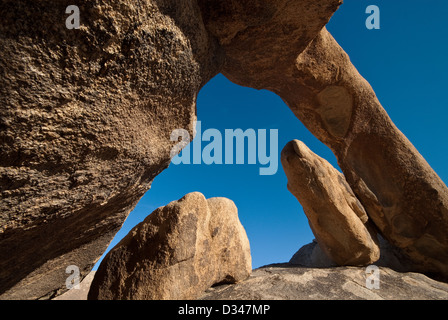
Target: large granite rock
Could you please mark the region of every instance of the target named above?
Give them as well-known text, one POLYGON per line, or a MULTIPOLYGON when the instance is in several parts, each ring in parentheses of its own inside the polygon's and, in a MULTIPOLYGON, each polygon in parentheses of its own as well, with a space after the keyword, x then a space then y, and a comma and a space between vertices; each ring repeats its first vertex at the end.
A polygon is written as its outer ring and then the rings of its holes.
POLYGON ((267 266, 254 270, 249 279, 234 285, 224 285, 211 288, 199 299, 206 300, 444 300, 448 299, 448 283, 438 282, 418 273, 400 273, 384 267, 380 267, 375 275, 364 268, 356 267, 312 268, 298 267, 287 263, 267 266))
POLYGON ((115 299, 138 300, 153 300, 196 299, 208 288, 217 283, 233 283, 247 279, 251 272, 251 260, 249 243, 246 233, 239 220, 236 206, 231 200, 224 198, 213 198, 206 200, 201 193, 190 193, 183 198, 156 210, 137 226, 105 256, 96 273, 88 295, 89 299, 111 300, 115 299))
POLYGON ((170 151, 176 142, 169 140, 173 129, 183 128, 193 134, 193 124, 196 119, 196 99, 198 91, 219 69, 219 53, 204 27, 196 1, 144 0, 138 2, 122 0, 75 1, 80 11, 80 29, 66 29, 66 7, 74 3, 67 0, 5 0, 0 2, 2 21, 0 25, 0 188, 0 294, 2 299, 33 299, 50 297, 65 291, 66 266, 77 265, 83 278, 102 254, 130 211, 149 188, 154 177, 170 164, 170 151))
POLYGON ((281 154, 281 162, 288 180, 287 186, 289 191, 296 197, 301 204, 309 222, 311 229, 315 236, 319 246, 328 257, 339 265, 368 265, 378 260, 380 256, 380 252, 376 232, 369 222, 368 216, 346 181, 343 175, 324 159, 316 155, 301 141, 293 140, 284 147, 281 154))
POLYGON ((351 63, 348 56, 324 27, 326 23, 341 2, 335 0, 267 1, 209 0, 201 0, 201 7, 207 29, 218 39, 224 50, 226 58, 222 73, 237 84, 260 89, 267 89, 278 94, 311 132, 334 152, 347 181, 365 209, 368 215, 388 241, 399 248, 419 266, 421 271, 430 272, 448 278, 448 188, 410 142, 393 123, 378 100, 372 88, 351 63))

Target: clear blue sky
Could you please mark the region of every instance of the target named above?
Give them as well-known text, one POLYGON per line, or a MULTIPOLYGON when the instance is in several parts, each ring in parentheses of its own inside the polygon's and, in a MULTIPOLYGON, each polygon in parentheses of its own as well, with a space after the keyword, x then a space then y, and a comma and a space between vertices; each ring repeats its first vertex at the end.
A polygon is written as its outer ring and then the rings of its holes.
MULTIPOLYGON (((446 17, 448 10, 448 0, 419 1, 415 0, 346 0, 326 27, 350 56, 353 63, 372 86, 384 107, 400 130, 408 137, 446 184, 448 180, 448 169, 446 163, 448 159, 448 89, 448 21, 446 17), (381 30, 369 30, 364 26, 368 16, 365 12, 368 5, 377 5, 381 11, 381 30)), ((111 248, 138 223, 155 209, 194 191, 199 191, 207 197, 226 197, 233 200, 238 207, 240 219, 249 237, 254 268, 268 264, 288 261, 299 248, 312 240, 313 236, 301 206, 286 188, 287 180, 279 162, 277 174, 270 176, 259 176, 259 165, 172 165, 155 179, 151 189, 141 200, 111 244, 111 248)), ((198 118, 202 123, 202 131, 213 127, 224 134, 224 129, 278 129, 278 154, 289 140, 301 139, 315 152, 337 166, 335 158, 331 151, 310 134, 279 97, 269 91, 244 88, 231 83, 223 75, 218 75, 207 84, 199 94, 197 108, 198 118)))

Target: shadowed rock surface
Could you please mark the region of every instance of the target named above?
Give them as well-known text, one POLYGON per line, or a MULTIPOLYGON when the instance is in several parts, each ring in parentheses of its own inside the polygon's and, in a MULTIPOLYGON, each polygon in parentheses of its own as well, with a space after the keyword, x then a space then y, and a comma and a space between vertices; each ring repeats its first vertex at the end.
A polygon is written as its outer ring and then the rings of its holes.
POLYGON ((324 253, 315 239, 314 238, 312 242, 301 247, 290 259, 289 264, 295 265, 299 265, 304 267, 317 268, 329 268, 339 266, 335 262, 331 260, 325 252, 324 253))
POLYGON ((170 151, 176 142, 169 139, 173 129, 183 128, 193 134, 193 124, 196 119, 196 97, 201 87, 219 71, 219 54, 204 27, 196 1, 143 0, 138 2, 124 0, 76 1, 80 11, 81 29, 66 29, 65 22, 68 16, 64 11, 73 2, 62 0, 5 0, 0 2, 2 21, 0 25, 0 231, 0 299, 28 299, 49 298, 65 291, 66 266, 77 265, 83 278, 103 253, 129 213, 149 188, 154 177, 170 164, 170 151))
POLYGON ((208 288, 217 283, 234 283, 245 279, 251 274, 251 260, 249 243, 246 233, 239 220, 235 203, 225 198, 213 198, 206 200, 201 193, 190 193, 183 198, 158 209, 138 225, 105 256, 96 273, 88 295, 89 299, 111 300, 115 299, 138 300, 157 300, 196 299, 208 288))
POLYGON ((366 274, 365 268, 356 267, 312 268, 300 267, 287 264, 275 264, 255 269, 249 279, 234 285, 224 285, 211 288, 200 298, 204 300, 341 300, 448 300, 448 284, 435 281, 421 274, 415 273, 399 273, 388 268, 380 267, 379 276, 379 289, 369 289, 366 285, 366 279, 370 274, 366 274))

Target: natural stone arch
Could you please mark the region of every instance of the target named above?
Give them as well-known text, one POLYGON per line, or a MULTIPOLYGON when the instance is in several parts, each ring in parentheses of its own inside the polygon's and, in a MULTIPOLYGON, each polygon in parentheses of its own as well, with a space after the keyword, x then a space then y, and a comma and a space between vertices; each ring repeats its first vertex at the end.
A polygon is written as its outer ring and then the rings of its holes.
MULTIPOLYGON (((5 18, 0 26, 0 65, 3 70, 0 81, 1 176, 2 180, 0 254, 2 286, 0 292, 2 298, 46 298, 59 294, 65 282, 67 262, 80 266, 82 276, 100 255, 131 209, 150 186, 152 179, 168 165, 172 144, 168 135, 173 129, 186 128, 192 132, 196 96, 201 86, 220 71, 237 84, 271 90, 283 98, 292 110, 315 135, 333 150, 349 183, 370 216, 379 216, 377 225, 388 240, 401 248, 420 265, 422 271, 447 275, 448 257, 438 252, 447 252, 448 192, 444 184, 410 143, 393 124, 376 98, 372 89, 351 64, 348 57, 324 27, 340 4, 341 0, 266 1, 201 0, 197 1, 143 0, 137 4, 122 0, 101 2, 81 1, 81 29, 66 29, 63 12, 70 3, 64 0, 53 1, 5 0, 0 5, 5 18), (425 225, 424 231, 415 236, 406 230, 406 242, 399 237, 404 232, 393 227, 398 219, 387 219, 370 179, 371 171, 363 166, 363 152, 354 152, 351 145, 359 143, 359 136, 371 137, 383 142, 376 147, 393 146, 396 153, 391 155, 400 184, 409 219, 420 219, 425 225), (353 101, 350 120, 328 114, 327 96, 340 86, 338 107, 346 101, 353 101)), ((403 218, 403 214, 394 211, 393 216, 403 218)), ((382 173, 386 183, 389 175, 382 173)))
MULTIPOLYGON (((255 21, 241 18, 250 15, 252 5, 247 3, 237 5, 232 1, 219 1, 201 0, 206 27, 217 38, 225 52, 225 63, 221 72, 234 82, 244 86, 270 90, 278 94, 310 131, 333 151, 348 182, 381 233, 386 239, 404 251, 421 272, 434 273, 445 279, 448 275, 448 239, 445 234, 448 229, 448 188, 405 136, 395 126, 378 100, 372 88, 351 63, 349 57, 325 28, 324 15, 328 20, 341 1, 325 1, 317 8, 307 1, 301 1, 292 5, 283 7, 282 15, 270 14, 268 18, 261 16, 255 21), (307 19, 291 19, 290 14, 301 12, 307 19), (376 164, 372 165, 366 153, 375 153, 376 164), (285 32, 285 27, 295 23, 292 34, 285 32), (271 39, 270 50, 265 50, 267 39, 271 39), (235 12, 235 14, 221 16, 222 12, 235 12), (314 24, 306 20, 315 16, 314 24), (378 169, 380 164, 384 165, 383 171, 378 169), (237 32, 229 27, 238 26, 237 32), (320 10, 330 14, 326 16, 320 10), (315 21, 322 21, 322 26, 315 21), (332 100, 333 106, 327 104, 332 100)), ((281 7, 280 0, 276 3, 281 7)))

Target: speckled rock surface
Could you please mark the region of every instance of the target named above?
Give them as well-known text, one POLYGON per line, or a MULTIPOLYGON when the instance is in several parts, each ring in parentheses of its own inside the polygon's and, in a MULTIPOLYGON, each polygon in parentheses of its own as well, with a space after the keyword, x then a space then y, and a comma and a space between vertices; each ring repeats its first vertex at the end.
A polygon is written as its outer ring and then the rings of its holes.
POLYGON ((216 47, 204 28, 196 1, 145 0, 136 2, 122 0, 76 1, 80 11, 80 29, 66 29, 66 7, 74 3, 64 0, 5 0, 0 3, 2 22, 0 26, 0 246, 0 299, 29 299, 48 298, 65 291, 66 266, 77 265, 83 278, 102 254, 130 211, 149 188, 154 177, 170 164, 170 151, 176 142, 169 140, 173 129, 184 128, 192 134, 196 111, 196 98, 199 90, 219 69, 216 47))
POLYGON ((331 0, 311 1, 264 1, 248 2, 203 0, 211 6, 202 7, 206 27, 218 39, 224 50, 225 62, 222 73, 231 80, 239 85, 269 90, 279 95, 308 129, 334 152, 347 181, 369 216, 386 240, 400 249, 419 266, 421 272, 431 272, 448 279, 448 188, 410 142, 394 124, 376 96, 371 86, 359 73, 348 56, 324 26, 342 1, 331 0))
POLYGON ((374 289, 374 281, 370 277, 373 273, 367 274, 365 268, 355 267, 315 268, 298 267, 288 264, 276 264, 267 266, 254 270, 250 278, 243 282, 233 285, 223 285, 209 289, 200 299, 207 300, 340 300, 448 300, 448 284, 435 281, 421 274, 415 273, 399 273, 387 268, 379 267, 379 289, 374 289), (369 282, 369 287, 365 284, 369 282))
POLYGON ((306 215, 311 229, 315 236, 319 246, 328 257, 339 265, 346 265, 359 266, 368 265, 378 260, 380 256, 380 252, 375 230, 372 226, 362 205, 356 197, 342 174, 332 166, 329 162, 313 153, 304 143, 298 140, 292 140, 284 147, 281 153, 281 160, 283 168, 288 179, 287 188, 297 199, 301 204, 306 215))
POLYGON ((97 270, 88 295, 89 300, 163 300, 196 299, 207 289, 216 283, 235 283, 246 279, 252 271, 249 242, 246 233, 239 220, 236 206, 231 200, 224 198, 214 198, 206 199, 201 193, 195 192, 156 210, 141 223, 131 230, 126 237, 108 252, 97 270))

